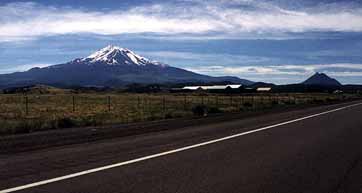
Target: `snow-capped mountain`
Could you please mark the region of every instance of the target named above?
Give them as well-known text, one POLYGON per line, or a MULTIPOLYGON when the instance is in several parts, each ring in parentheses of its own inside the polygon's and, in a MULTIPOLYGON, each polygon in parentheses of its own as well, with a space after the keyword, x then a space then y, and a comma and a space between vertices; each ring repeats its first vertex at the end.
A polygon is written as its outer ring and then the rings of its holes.
MULTIPOLYGON (((87 64, 92 64, 103 63, 111 65, 139 65, 143 66, 148 65, 160 65, 162 64, 155 61, 151 61, 148 59, 140 56, 131 51, 131 50, 111 45, 108 46, 92 54, 87 57, 80 60, 82 62, 89 63, 87 64)), ((165 66, 164 64, 161 66, 165 66)))
POLYGON ((143 83, 147 84, 154 83, 171 83, 194 82, 219 82, 226 81, 234 83, 239 83, 247 85, 251 84, 251 81, 246 80, 235 77, 213 77, 196 73, 150 60, 140 56, 128 49, 111 45, 99 50, 88 56, 83 58, 79 58, 66 63, 51 66, 43 68, 34 68, 24 72, 18 72, 10 74, 0 75, 0 87, 4 87, 21 85, 38 84, 80 86, 119 86, 134 83, 143 83))

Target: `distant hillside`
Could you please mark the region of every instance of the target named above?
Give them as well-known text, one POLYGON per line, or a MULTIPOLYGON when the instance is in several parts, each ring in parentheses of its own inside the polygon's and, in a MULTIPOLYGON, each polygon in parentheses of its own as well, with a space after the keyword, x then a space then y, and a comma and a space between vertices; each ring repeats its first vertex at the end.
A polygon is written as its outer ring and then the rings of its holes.
POLYGON ((287 92, 294 92, 292 93, 298 92, 302 93, 307 92, 330 92, 330 93, 336 90, 342 89, 343 86, 330 86, 316 85, 298 84, 290 84, 286 85, 279 85, 275 87, 274 87, 273 91, 276 92, 282 92, 280 93, 287 92))
POLYGON ((45 85, 29 85, 31 86, 18 87, 8 88, 3 90, 3 93, 6 94, 65 94, 72 93, 73 91, 69 89, 63 89, 45 85))
POLYGON ((270 83, 261 82, 257 82, 252 84, 249 86, 252 88, 269 87, 274 87, 277 85, 270 83))
POLYGON ((307 85, 311 85, 328 86, 341 86, 342 84, 335 79, 332 78, 323 73, 318 73, 318 72, 303 82, 302 84, 307 85))

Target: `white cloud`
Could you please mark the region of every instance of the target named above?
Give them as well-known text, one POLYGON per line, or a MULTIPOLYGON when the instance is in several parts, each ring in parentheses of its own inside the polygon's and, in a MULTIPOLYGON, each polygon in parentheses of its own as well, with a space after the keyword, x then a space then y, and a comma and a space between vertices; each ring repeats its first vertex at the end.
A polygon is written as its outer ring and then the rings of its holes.
POLYGON ((236 35, 291 32, 326 31, 335 31, 362 32, 362 7, 345 7, 339 10, 335 8, 342 5, 328 6, 328 10, 322 10, 318 7, 318 12, 313 11, 313 9, 304 10, 288 10, 269 3, 258 1, 244 0, 240 1, 221 1, 208 2, 202 1, 194 1, 189 5, 179 6, 168 3, 136 7, 125 10, 116 10, 107 12, 70 8, 44 6, 33 3, 11 3, 6 5, 0 6, 0 41, 11 41, 24 40, 43 36, 82 33, 91 33, 105 35, 110 35, 130 33, 142 33, 179 34, 183 33, 192 34, 206 34, 215 32, 227 34, 234 36, 236 35), (232 4, 241 4, 253 7, 253 9, 244 9, 239 6, 232 6, 232 4))
POLYGON ((362 77, 362 64, 327 64, 305 65, 280 65, 258 66, 242 66, 238 67, 220 66, 208 66, 196 67, 188 68, 188 70, 200 73, 208 74, 213 75, 230 75, 243 77, 252 76, 265 76, 263 75, 271 76, 275 75, 282 76, 308 76, 316 72, 323 72, 328 74, 332 76, 341 77, 362 77))
POLYGON ((208 64, 208 65, 222 61, 223 65, 233 65, 243 63, 253 64, 266 62, 270 61, 271 58, 259 56, 237 55, 233 54, 217 53, 198 53, 188 52, 168 51, 149 51, 145 52, 138 52, 142 55, 146 55, 151 57, 149 58, 160 58, 164 62, 170 61, 172 65, 176 61, 183 61, 181 62, 189 61, 193 64, 208 64))

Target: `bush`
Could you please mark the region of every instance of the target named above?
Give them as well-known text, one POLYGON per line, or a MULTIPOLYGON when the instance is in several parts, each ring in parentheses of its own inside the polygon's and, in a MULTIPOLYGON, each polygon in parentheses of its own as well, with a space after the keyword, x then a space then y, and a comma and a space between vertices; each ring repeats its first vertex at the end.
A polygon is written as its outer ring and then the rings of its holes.
POLYGON ((165 114, 165 119, 178 118, 188 116, 186 115, 191 114, 184 111, 176 110, 173 111, 170 111, 165 114))
POLYGON ((208 113, 213 114, 222 113, 223 112, 220 108, 216 107, 211 107, 208 109, 208 113))
POLYGON ((170 119, 174 117, 172 113, 173 112, 167 112, 165 115, 165 119, 170 119))
POLYGON ((155 113, 152 114, 145 118, 147 119, 145 120, 152 121, 158 120, 162 118, 162 116, 155 113))
POLYGON ((197 105, 193 107, 192 110, 193 114, 197 116, 207 116, 208 110, 208 109, 206 105, 197 105))
POLYGON ((229 106, 229 107, 222 108, 222 112, 227 112, 225 113, 232 112, 238 112, 242 109, 233 106, 229 106))
POLYGON ((327 98, 326 101, 329 102, 336 102, 341 100, 338 98, 327 98))
POLYGON ((289 105, 295 105, 296 103, 296 101, 294 100, 288 100, 284 102, 284 104, 289 105))
POLYGON ((56 119, 56 123, 55 127, 58 128, 68 128, 76 126, 76 122, 73 119, 66 117, 62 118, 61 118, 57 120, 56 119))
POLYGON ((38 119, 23 119, 17 123, 13 126, 12 132, 13 134, 28 133, 35 131, 43 130, 47 127, 44 120, 38 119))
POLYGON ((316 104, 322 103, 325 102, 321 99, 313 99, 313 101, 312 102, 316 104))
POLYGON ((11 134, 17 134, 30 133, 31 131, 31 127, 28 122, 24 121, 24 123, 22 120, 22 122, 11 129, 11 134))
POLYGON ((279 105, 279 102, 275 100, 274 100, 270 103, 274 106, 279 105))
POLYGON ((253 107, 253 104, 249 102, 247 102, 243 103, 243 105, 244 107, 249 108, 253 107))
POLYGON ((76 122, 79 122, 79 126, 94 126, 101 125, 103 122, 103 120, 98 117, 94 115, 91 116, 83 117, 79 120, 76 122))

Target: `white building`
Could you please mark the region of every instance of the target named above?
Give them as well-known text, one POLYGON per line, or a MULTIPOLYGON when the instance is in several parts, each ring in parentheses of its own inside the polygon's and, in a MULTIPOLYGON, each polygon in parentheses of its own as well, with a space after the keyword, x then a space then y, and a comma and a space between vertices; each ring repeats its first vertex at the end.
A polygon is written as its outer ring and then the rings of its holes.
POLYGON ((255 90, 258 92, 270 92, 272 88, 270 87, 260 87, 255 90))
POLYGON ((202 86, 186 86, 181 89, 185 90, 197 90, 202 89, 202 86))
POLYGON ((181 89, 184 90, 202 90, 200 89, 205 90, 224 90, 229 88, 233 89, 237 89, 243 86, 240 84, 235 85, 237 84, 234 85, 220 85, 204 86, 186 86, 181 89))

